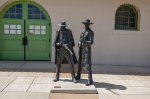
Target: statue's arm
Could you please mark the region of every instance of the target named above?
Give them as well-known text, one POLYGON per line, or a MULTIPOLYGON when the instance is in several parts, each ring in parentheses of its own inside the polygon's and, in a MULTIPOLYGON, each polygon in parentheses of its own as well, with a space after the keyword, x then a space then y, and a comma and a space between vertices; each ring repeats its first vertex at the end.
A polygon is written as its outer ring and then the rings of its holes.
POLYGON ((61 45, 60 35, 60 31, 56 31, 56 35, 54 43, 55 46, 61 46, 62 44, 61 45))
POLYGON ((71 46, 75 46, 74 38, 71 30, 69 30, 70 34, 70 43, 73 45, 71 46))

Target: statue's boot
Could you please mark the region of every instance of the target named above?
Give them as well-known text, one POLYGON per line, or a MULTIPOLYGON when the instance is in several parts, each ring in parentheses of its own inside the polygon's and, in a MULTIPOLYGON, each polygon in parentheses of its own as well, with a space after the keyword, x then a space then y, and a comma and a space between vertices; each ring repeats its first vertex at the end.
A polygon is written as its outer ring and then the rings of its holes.
POLYGON ((75 77, 72 77, 72 81, 75 83, 77 83, 77 79, 76 81, 75 77))
POLYGON ((55 82, 59 81, 59 79, 57 78, 55 78, 54 81, 55 82))
POLYGON ((76 80, 80 80, 81 78, 81 73, 82 69, 80 63, 78 66, 78 70, 77 74, 75 78, 76 80))
POLYGON ((56 74, 54 81, 55 82, 59 81, 59 74, 56 74))
POLYGON ((76 81, 74 72, 71 73, 72 78, 72 82, 77 83, 77 79, 76 81))
POLYGON ((93 84, 93 80, 91 79, 89 80, 88 78, 88 83, 87 81, 86 86, 94 85, 93 84))
POLYGON ((75 78, 76 80, 80 80, 81 78, 81 73, 78 73, 75 78))
POLYGON ((74 68, 72 64, 71 67, 72 65, 71 70, 72 81, 75 83, 77 83, 77 80, 75 78, 74 68))

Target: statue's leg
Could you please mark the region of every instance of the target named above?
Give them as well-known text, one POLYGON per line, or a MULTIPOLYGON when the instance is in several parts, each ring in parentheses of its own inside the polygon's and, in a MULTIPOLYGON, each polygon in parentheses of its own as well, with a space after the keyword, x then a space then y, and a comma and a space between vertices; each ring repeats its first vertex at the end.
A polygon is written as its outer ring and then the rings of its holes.
POLYGON ((78 69, 76 77, 76 80, 80 80, 81 78, 82 65, 82 48, 79 48, 79 54, 78 65, 78 69))
POLYGON ((88 86, 93 84, 93 80, 92 75, 91 65, 87 66, 88 79, 88 82, 85 84, 88 86))
POLYGON ((72 80, 74 83, 78 83, 77 82, 75 78, 74 65, 73 58, 72 54, 71 56, 70 53, 66 53, 66 58, 68 62, 70 64, 71 74, 72 80))
POLYGON ((83 55, 79 55, 78 68, 76 79, 76 80, 80 80, 81 78, 81 73, 82 69, 81 65, 82 61, 82 57, 81 56, 83 55))
POLYGON ((57 59, 56 72, 55 79, 54 80, 55 82, 59 80, 60 73, 61 65, 62 54, 60 52, 57 57, 57 59))

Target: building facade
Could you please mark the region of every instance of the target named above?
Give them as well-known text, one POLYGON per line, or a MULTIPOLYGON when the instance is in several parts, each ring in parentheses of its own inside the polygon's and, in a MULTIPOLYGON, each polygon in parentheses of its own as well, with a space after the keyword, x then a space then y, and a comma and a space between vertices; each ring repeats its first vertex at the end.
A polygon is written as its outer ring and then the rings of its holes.
POLYGON ((62 21, 66 21, 69 25, 67 27, 71 29, 73 33, 76 45, 75 51, 78 56, 78 49, 77 45, 79 40, 79 37, 84 28, 81 22, 88 18, 95 23, 91 27, 95 33, 95 37, 94 44, 92 47, 92 60, 93 64, 119 65, 150 66, 150 19, 149 21, 150 15, 150 0, 78 0, 31 0, 0 0, 0 59, 3 60, 49 60, 54 63, 55 55, 55 50, 53 46, 53 40, 54 42, 56 31, 60 28, 56 25, 62 21))

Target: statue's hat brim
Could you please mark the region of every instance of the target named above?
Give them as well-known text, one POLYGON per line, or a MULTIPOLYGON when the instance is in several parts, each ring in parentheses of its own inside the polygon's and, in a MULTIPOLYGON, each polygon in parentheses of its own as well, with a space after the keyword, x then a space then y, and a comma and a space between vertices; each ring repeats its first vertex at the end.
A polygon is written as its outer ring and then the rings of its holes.
POLYGON ((58 26, 62 27, 63 26, 67 26, 66 22, 60 22, 62 23, 58 24, 58 26))
POLYGON ((95 24, 91 22, 90 19, 88 19, 82 22, 84 24, 95 24))
POLYGON ((57 25, 61 27, 62 26, 66 26, 68 25, 57 24, 57 25))

